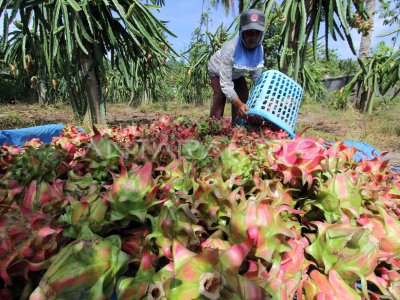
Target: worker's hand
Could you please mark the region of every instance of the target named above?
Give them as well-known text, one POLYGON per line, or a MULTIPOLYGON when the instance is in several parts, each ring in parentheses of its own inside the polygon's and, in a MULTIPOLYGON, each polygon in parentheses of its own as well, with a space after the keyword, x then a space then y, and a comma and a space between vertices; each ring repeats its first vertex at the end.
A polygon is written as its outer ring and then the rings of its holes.
POLYGON ((232 102, 238 110, 238 116, 241 118, 246 118, 247 116, 247 112, 249 109, 249 107, 238 98, 235 98, 232 102))

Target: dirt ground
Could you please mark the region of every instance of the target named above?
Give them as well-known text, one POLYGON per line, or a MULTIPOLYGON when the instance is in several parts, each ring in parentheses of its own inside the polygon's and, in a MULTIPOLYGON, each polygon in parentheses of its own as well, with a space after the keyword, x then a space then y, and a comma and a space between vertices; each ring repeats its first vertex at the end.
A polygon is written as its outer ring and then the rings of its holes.
MULTIPOLYGON (((381 134, 377 136, 369 134, 375 129, 369 127, 374 126, 371 121, 356 114, 352 115, 346 114, 329 115, 322 109, 318 109, 307 107, 301 109, 297 121, 296 132, 300 132, 307 127, 306 136, 315 135, 323 138, 328 141, 338 139, 346 139, 363 141, 372 145, 381 152, 390 152, 385 156, 390 160, 393 165, 400 166, 400 137, 396 136, 381 134)), ((0 106, 0 130, 5 129, 11 129, 41 125, 48 124, 55 124, 59 123, 68 124, 73 122, 73 114, 69 107, 61 106, 56 106, 43 108, 37 105, 17 104, 13 105, 4 105, 0 106)), ((180 106, 179 111, 173 106, 169 107, 143 108, 136 109, 130 108, 125 104, 116 104, 107 106, 107 126, 128 126, 134 124, 150 123, 158 118, 159 115, 165 113, 175 116, 189 116, 195 118, 208 114, 208 106, 196 107, 188 105, 180 106)), ((84 124, 79 124, 86 130, 91 130, 84 124)), ((230 116, 229 107, 226 112, 226 116, 230 116)))

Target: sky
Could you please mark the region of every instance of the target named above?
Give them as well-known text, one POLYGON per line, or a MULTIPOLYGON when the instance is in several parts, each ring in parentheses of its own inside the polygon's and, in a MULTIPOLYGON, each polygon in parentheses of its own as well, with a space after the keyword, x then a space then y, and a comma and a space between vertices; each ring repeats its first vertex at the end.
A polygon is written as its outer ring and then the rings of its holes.
MULTIPOLYGON (((174 33, 178 38, 169 37, 168 39, 178 52, 182 51, 188 48, 191 40, 191 36, 193 32, 199 25, 202 12, 202 0, 166 0, 166 5, 161 8, 159 12, 154 11, 154 14, 161 20, 170 22, 167 25, 168 29, 174 33)), ((210 12, 210 17, 209 30, 212 32, 217 29, 220 24, 223 23, 225 27, 230 25, 234 19, 232 12, 226 15, 221 5, 218 9, 211 7, 210 12)), ((207 11, 207 1, 204 1, 205 3, 204 11, 207 11)))
MULTIPOLYGON (((167 38, 178 52, 187 49, 190 42, 192 33, 199 24, 202 8, 203 0, 166 0, 166 5, 161 8, 159 12, 155 11, 153 12, 160 20, 169 21, 167 26, 178 38, 167 38)), ((210 12, 212 24, 209 27, 211 32, 215 29, 222 23, 226 26, 230 25, 237 15, 237 7, 235 7, 236 11, 236 16, 231 11, 227 16, 221 6, 217 9, 211 7, 210 12)), ((383 25, 381 19, 375 14, 374 23, 374 30, 372 34, 372 49, 381 41, 384 41, 391 46, 390 37, 383 38, 378 36, 391 31, 391 29, 383 25)), ((355 58, 346 42, 339 39, 335 42, 330 38, 329 47, 337 50, 336 52, 339 58, 355 58)), ((361 37, 354 28, 351 33, 356 51, 358 52, 361 37)), ((207 3, 209 1, 203 1, 207 3)))

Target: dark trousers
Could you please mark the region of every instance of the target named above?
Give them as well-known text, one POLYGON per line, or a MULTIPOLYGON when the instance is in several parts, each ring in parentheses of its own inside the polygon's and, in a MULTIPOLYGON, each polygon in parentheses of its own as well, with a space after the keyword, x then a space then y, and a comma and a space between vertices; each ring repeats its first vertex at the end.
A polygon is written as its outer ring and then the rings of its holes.
MULTIPOLYGON (((224 114, 224 109, 226 102, 226 97, 221 89, 220 83, 220 79, 218 76, 210 75, 211 86, 213 90, 213 102, 210 111, 210 117, 222 118, 224 114)), ((245 78, 243 76, 233 81, 234 85, 234 89, 238 95, 238 96, 243 103, 247 102, 249 95, 249 89, 246 82, 245 78)), ((232 104, 232 123, 236 122, 237 114, 237 108, 232 104)))

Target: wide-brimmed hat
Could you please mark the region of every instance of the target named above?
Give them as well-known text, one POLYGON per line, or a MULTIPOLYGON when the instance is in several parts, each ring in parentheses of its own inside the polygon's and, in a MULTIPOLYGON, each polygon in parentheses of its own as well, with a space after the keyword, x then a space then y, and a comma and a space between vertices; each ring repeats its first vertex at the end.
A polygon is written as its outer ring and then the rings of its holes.
POLYGON ((264 31, 265 15, 260 11, 256 9, 249 9, 242 13, 240 19, 240 26, 242 31, 251 30, 253 30, 264 31))

